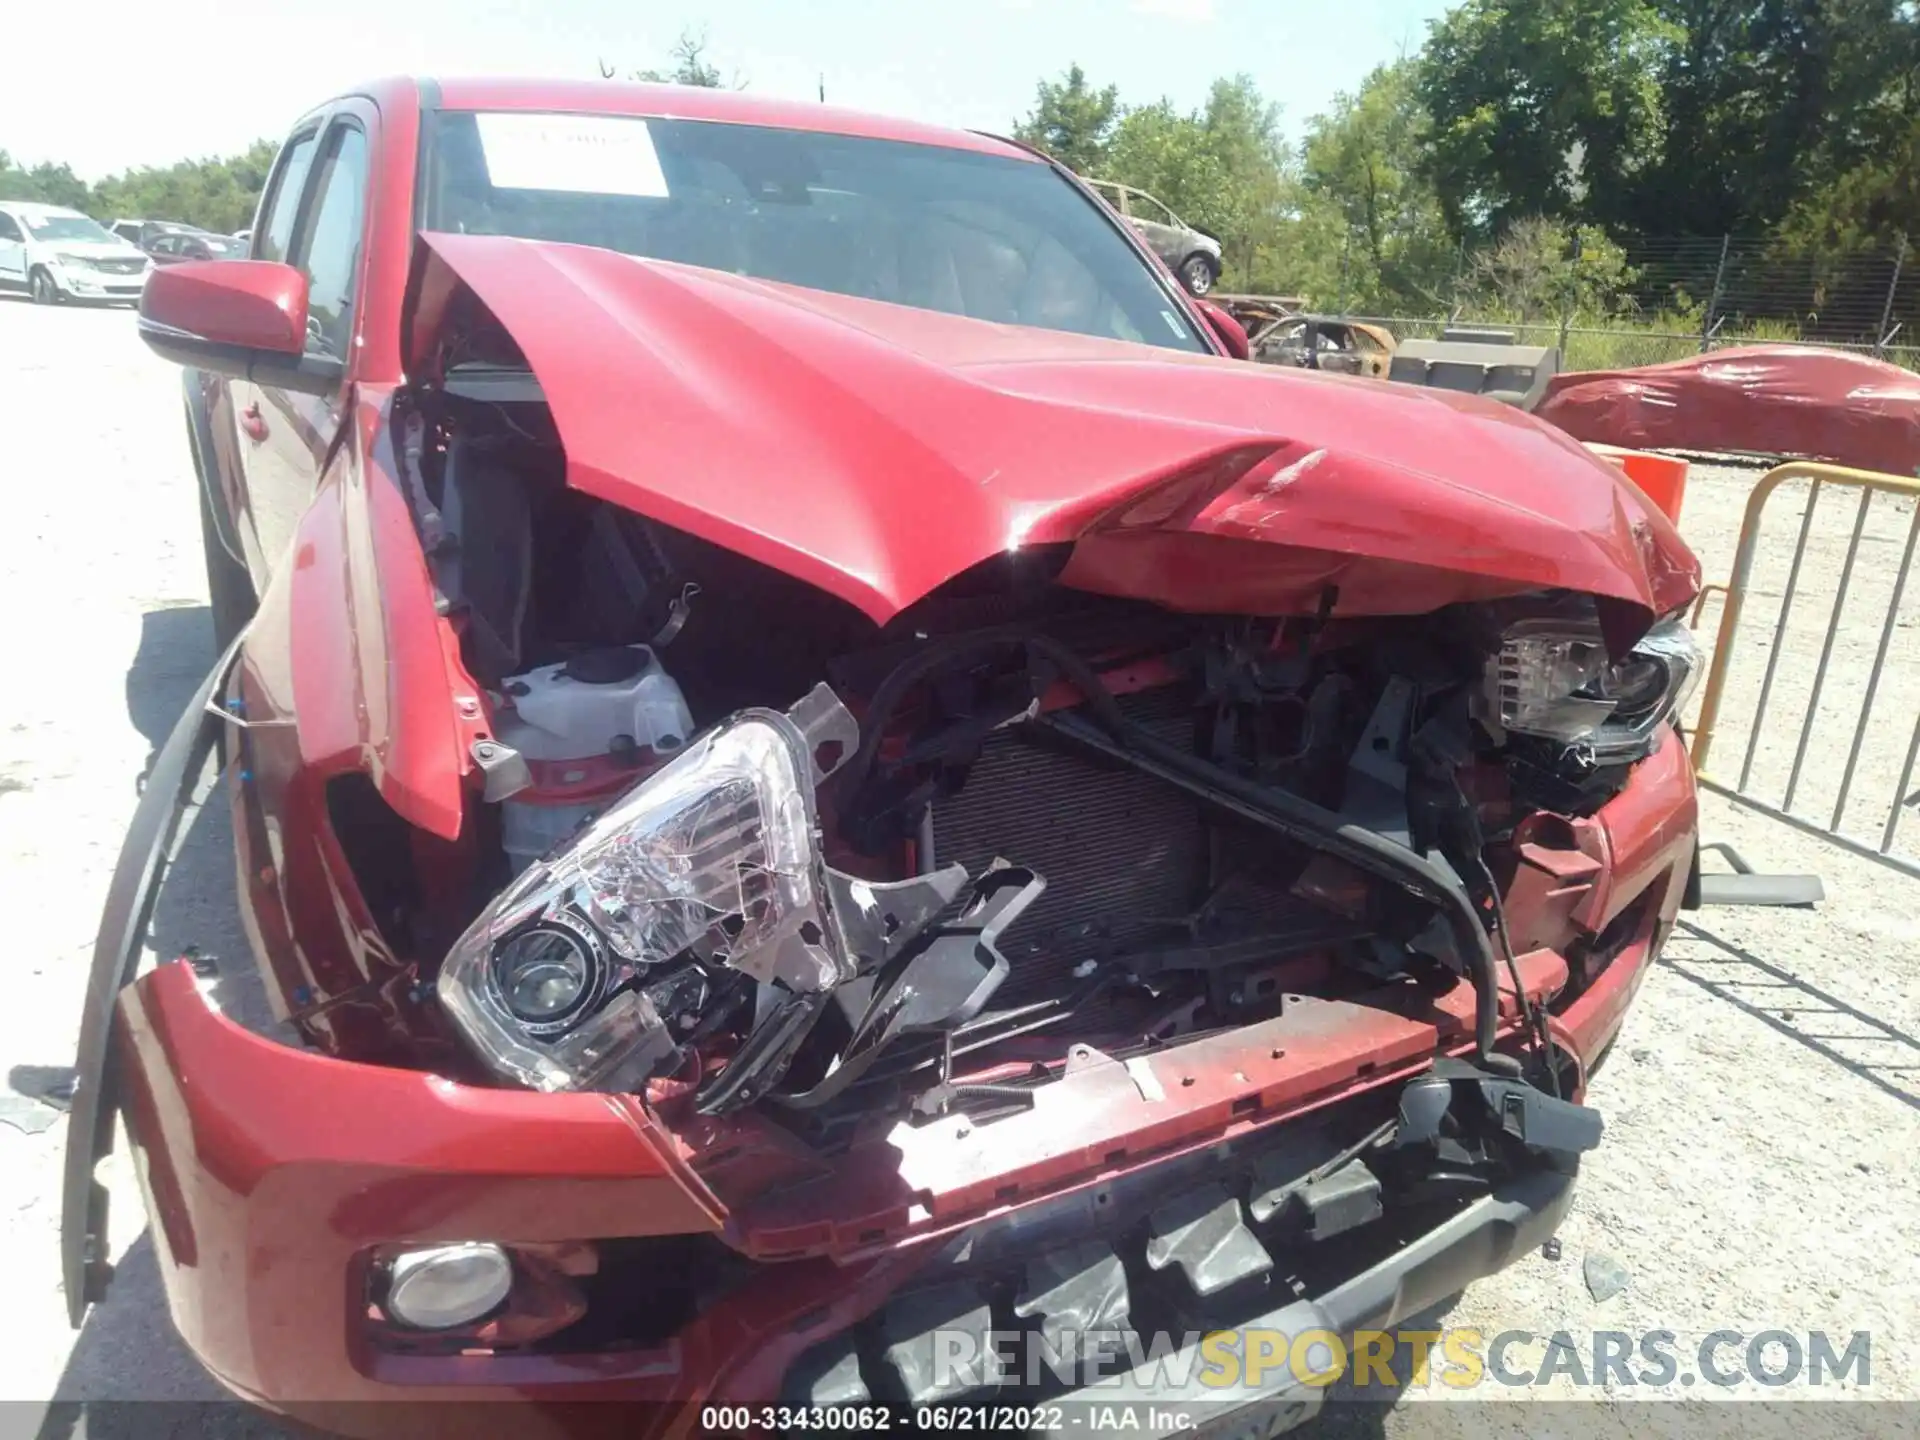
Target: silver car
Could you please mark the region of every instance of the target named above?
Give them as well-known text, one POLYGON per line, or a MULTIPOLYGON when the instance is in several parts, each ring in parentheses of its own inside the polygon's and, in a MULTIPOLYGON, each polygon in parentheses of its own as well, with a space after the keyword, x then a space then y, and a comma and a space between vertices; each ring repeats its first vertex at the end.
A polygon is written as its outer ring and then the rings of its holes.
POLYGON ((1116 182, 1089 178, 1086 182, 1130 224, 1175 273, 1190 293, 1197 296, 1206 295, 1218 280, 1221 270, 1221 246, 1215 238, 1187 224, 1162 202, 1143 191, 1116 182))

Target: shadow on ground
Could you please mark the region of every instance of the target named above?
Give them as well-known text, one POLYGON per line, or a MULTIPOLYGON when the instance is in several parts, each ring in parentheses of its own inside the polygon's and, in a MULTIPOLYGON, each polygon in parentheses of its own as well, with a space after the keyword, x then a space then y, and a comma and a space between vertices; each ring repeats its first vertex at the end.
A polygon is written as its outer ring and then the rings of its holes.
POLYGON ((1700 925, 1683 918, 1665 948, 1659 963, 1709 994, 1728 1003, 1908 1105, 1920 1110, 1920 1040, 1700 925))
MULTIPOLYGON (((142 1232, 122 1257, 106 1299, 89 1313, 38 1429, 39 1440, 144 1440, 157 1436, 203 1436, 277 1440, 301 1433, 231 1399, 186 1350, 170 1322, 150 1233, 142 1232)), ((225 806, 216 799, 202 810, 179 855, 158 903, 151 932, 153 953, 174 956, 193 944, 216 956, 243 957, 246 945, 235 907, 231 830, 225 806)), ((151 611, 143 617, 141 640, 126 680, 126 713, 149 747, 138 774, 128 776, 128 785, 139 786, 214 658, 210 613, 204 605, 151 611)), ((136 1192, 120 1186, 113 1197, 117 1211, 140 1205, 136 1192)), ((117 1229, 124 1234, 127 1215, 119 1212, 117 1229)))
POLYGON ((188 605, 150 611, 143 615, 140 643, 126 677, 125 700, 129 720, 148 744, 148 752, 134 785, 139 789, 195 690, 215 661, 210 608, 203 605, 188 605))

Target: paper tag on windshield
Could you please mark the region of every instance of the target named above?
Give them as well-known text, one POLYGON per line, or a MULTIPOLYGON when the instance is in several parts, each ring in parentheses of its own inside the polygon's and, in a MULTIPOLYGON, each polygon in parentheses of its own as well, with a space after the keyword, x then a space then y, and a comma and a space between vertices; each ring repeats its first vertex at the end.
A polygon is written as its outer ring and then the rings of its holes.
POLYGON ((666 198, 669 192, 646 119, 635 117, 599 116, 503 112, 483 112, 474 117, 490 182, 496 188, 540 190, 590 194, 666 198))

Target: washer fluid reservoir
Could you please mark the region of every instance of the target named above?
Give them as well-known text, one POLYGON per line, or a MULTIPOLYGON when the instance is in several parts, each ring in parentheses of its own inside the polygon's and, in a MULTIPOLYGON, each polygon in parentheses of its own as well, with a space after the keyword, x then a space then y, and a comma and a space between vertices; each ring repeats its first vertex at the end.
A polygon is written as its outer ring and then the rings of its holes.
POLYGON ((524 758, 533 782, 503 803, 504 844, 516 873, 567 839, 613 797, 683 748, 693 728, 683 693, 648 646, 626 646, 583 651, 563 661, 503 680, 503 703, 497 710, 495 736, 524 758))

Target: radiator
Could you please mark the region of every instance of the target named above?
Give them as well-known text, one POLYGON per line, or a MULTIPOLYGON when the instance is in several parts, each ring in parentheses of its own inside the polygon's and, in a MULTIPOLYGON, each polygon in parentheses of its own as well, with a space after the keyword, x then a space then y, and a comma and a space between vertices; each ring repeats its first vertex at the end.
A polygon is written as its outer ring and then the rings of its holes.
POLYGON ((1001 940, 1012 972, 994 1001, 996 1008, 1032 999, 1065 981, 1076 964, 1169 932, 1151 922, 1182 918, 1198 904, 1205 878, 1206 834, 1196 803, 1160 780, 1034 746, 1010 731, 990 737, 961 794, 934 807, 934 839, 938 863, 962 862, 975 874, 997 857, 1034 869, 1047 881, 1046 891, 1001 940))

